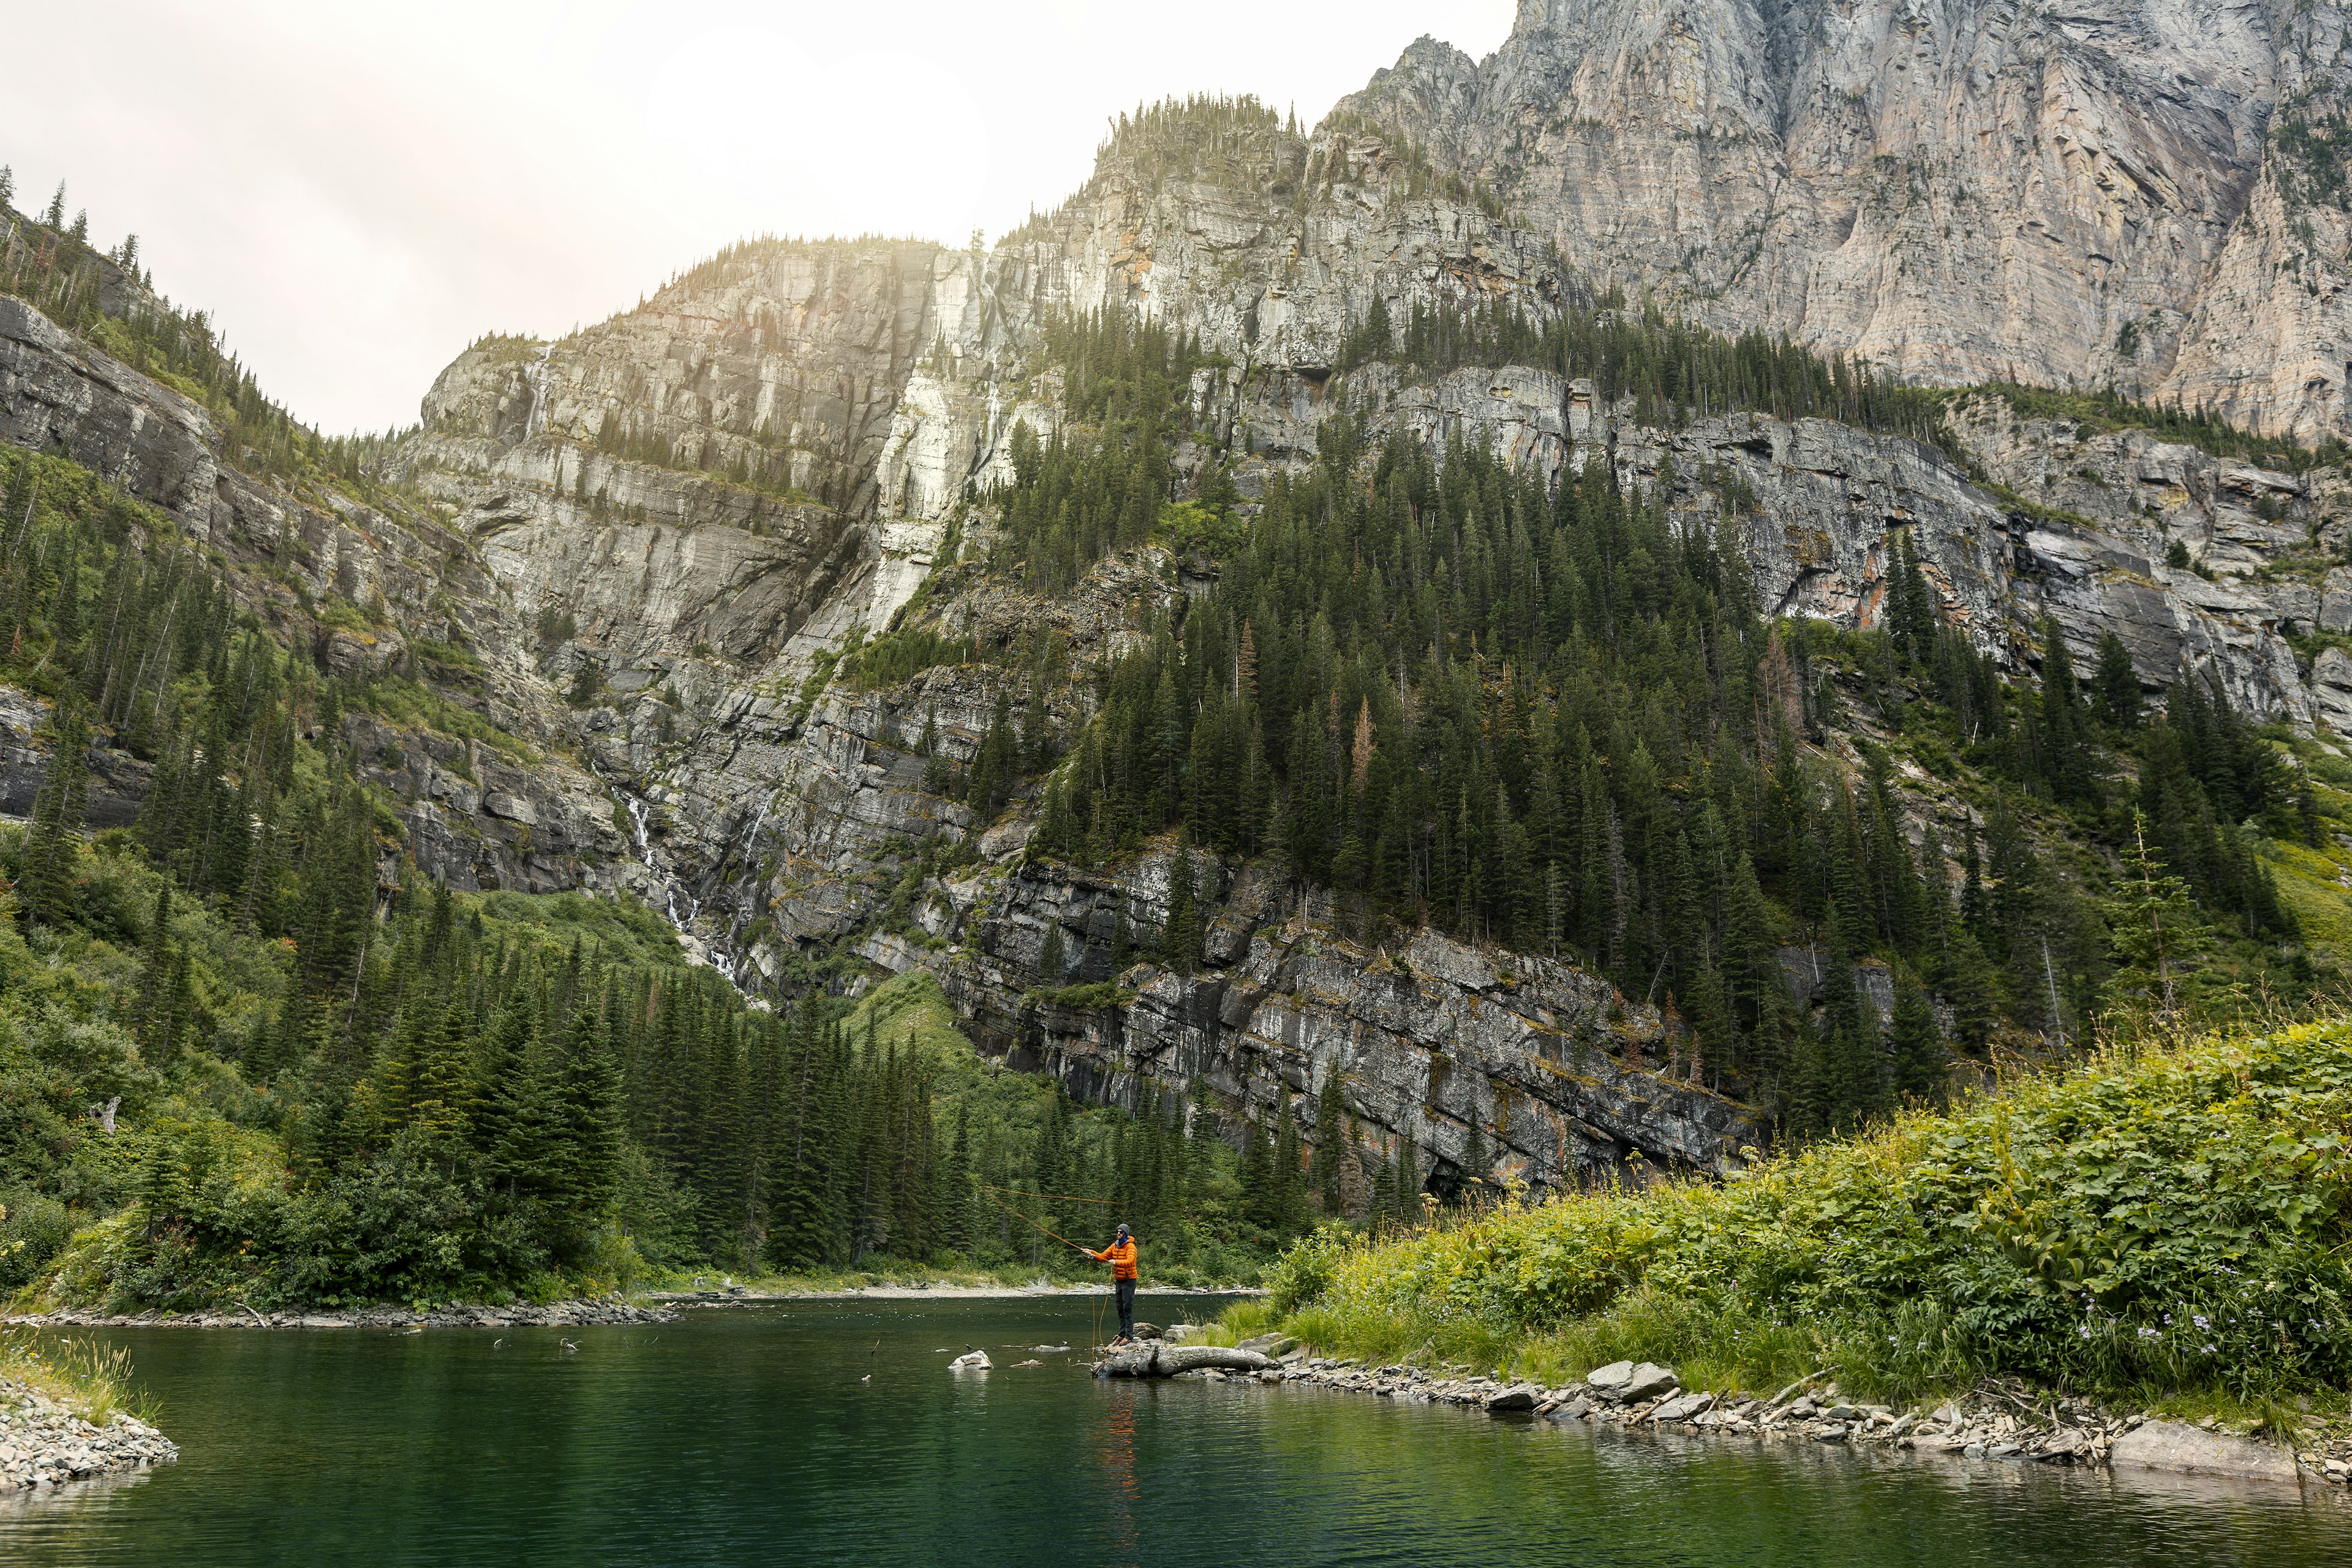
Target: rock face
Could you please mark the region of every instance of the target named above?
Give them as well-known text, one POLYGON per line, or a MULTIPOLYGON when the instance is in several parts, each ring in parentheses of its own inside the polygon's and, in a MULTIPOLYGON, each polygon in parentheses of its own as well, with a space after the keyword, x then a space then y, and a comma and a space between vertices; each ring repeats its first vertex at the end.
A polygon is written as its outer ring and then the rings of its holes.
MULTIPOLYGON (((1612 276, 1599 251, 1521 226, 1437 173, 1393 133, 1343 117, 1309 134, 1244 110, 1209 107, 1122 125, 1076 197, 980 255, 930 247, 759 242, 687 272, 641 309, 555 344, 487 339, 443 374, 394 467, 445 502, 539 643, 540 673, 596 689, 574 732, 599 773, 635 795, 646 856, 677 881, 666 900, 746 984, 781 983, 793 957, 847 940, 884 969, 933 969, 984 1048, 1119 1104, 1207 1084, 1223 1124, 1308 1106, 1333 1073, 1375 1159, 1411 1145, 1448 1182, 1475 1120, 1505 1172, 1545 1184, 1661 1169, 1727 1170, 1761 1133, 1750 1112, 1693 1084, 1663 1020, 1573 968, 1416 937, 1366 948, 1331 939, 1325 910, 1285 904, 1249 868, 1194 859, 1217 901, 1202 973, 1112 968, 1113 927, 1165 920, 1170 846, 1099 874, 1025 858, 1026 806, 992 824, 923 789, 922 731, 958 762, 977 749, 1003 676, 949 664, 878 690, 833 679, 830 660, 926 587, 925 623, 1003 651, 1051 630, 1080 669, 1113 655, 1189 588, 1182 564, 1150 548, 1108 560, 1059 598, 1031 596, 973 563, 993 542, 984 489, 1004 473, 1014 425, 1050 434, 1070 420, 1047 336, 1067 310, 1139 310, 1222 355, 1190 389, 1202 446, 1177 452, 1180 480, 1223 446, 1244 498, 1317 455, 1319 425, 1337 413, 1434 447, 1461 438, 1548 477, 1605 463, 1695 529, 1733 528, 1767 613, 1875 624, 1895 532, 1907 531, 1949 618, 2014 672, 2030 674, 2051 616, 2086 669, 2103 631, 2122 635, 2151 690, 2199 668, 2259 716, 2352 723, 2352 661, 2331 650, 2305 665, 2290 637, 2352 608, 2352 581, 2329 589, 2326 556, 2351 512, 2336 473, 2276 474, 2134 433, 2097 434, 1983 397, 1953 412, 1940 447, 1822 420, 1717 414, 1662 426, 1585 382, 1524 366, 1414 374, 1349 341, 1372 313, 1510 306, 1540 320, 1612 276), (971 839, 982 863, 945 879, 912 876, 919 845, 971 839), (1063 973, 1039 967, 1050 928, 1062 931, 1063 973), (912 934, 873 934, 901 903, 912 934), (1082 1004, 1038 998, 1097 986, 1082 1004)), ((1779 322, 1785 258, 1697 313, 1779 322)), ((1437 158, 1479 173, 1429 115, 1469 115, 1484 89, 1473 71, 1412 123, 1437 158)), ((1678 141, 1651 179, 1675 162, 1765 158, 1758 139, 1678 141)), ((2029 268, 2000 274, 2030 311, 2090 309, 2029 268)), ((1050 729, 1068 737, 1093 700, 1077 681, 1046 691, 1050 729)), ((1903 337, 1912 374, 1985 374, 1903 337)), ((2237 139, 2190 115, 2176 162, 2237 139)), ((2003 325, 2057 353, 2057 316, 2003 325)), ((497 854, 492 875, 537 887, 541 869, 497 854)), ((2072 256, 2093 242, 2069 228, 2035 255, 2072 256)), ((1622 73, 1590 91, 1657 100, 1622 73)), ((1745 88, 1706 113, 1764 112, 1745 88)), ((1706 71, 1782 67, 1724 59, 1708 34, 1706 71)), ((2204 233, 2169 206, 2168 236, 2204 233)), ((1531 5, 1520 34, 1554 26, 1531 5)), ((2231 99, 2223 130, 2254 112, 2231 99)), ((1979 321, 1968 354, 1999 337, 1979 321)))
POLYGON ((2114 383, 2217 408, 2263 428, 2310 437, 2347 431, 2352 328, 2344 301, 2346 10, 2340 4, 2186 5, 2168 0, 2101 0, 2055 10, 1978 0, 1522 0, 1510 38, 1484 62, 1424 37, 1339 109, 1403 129, 1444 166, 1486 182, 1591 275, 1665 292, 1683 309, 1718 326, 1786 331, 1925 382, 2114 383))
MULTIPOLYGON (((1591 310, 1611 284, 1650 285, 1699 321, 1794 333, 1922 380, 2110 381, 2305 436, 2343 429, 2335 215, 2335 4, 2203 10, 2160 0, 2098 0, 2061 16, 1979 0, 1526 0, 1510 43, 1483 65, 1425 40, 1323 127, 1307 132, 1248 104, 1193 103, 1120 122, 1080 192, 982 253, 918 243, 752 241, 689 268, 641 306, 557 342, 485 338, 443 372, 384 472, 433 504, 275 490, 238 473, 207 413, 12 302, 0 300, 0 437, 72 450, 241 565, 255 605, 337 673, 413 672, 535 749, 500 752, 350 714, 342 734, 400 806, 419 867, 461 888, 635 888, 743 984, 781 991, 801 958, 845 942, 883 969, 932 968, 985 1048, 1122 1105, 1180 1090, 1228 1130, 1288 1104, 1302 1121, 1334 1074, 1376 1157, 1414 1147, 1444 1185, 1476 1127, 1506 1173, 1543 1184, 1735 1166, 1762 1133, 1752 1112, 1698 1084, 1668 1021, 1572 966, 1404 932, 1360 945, 1250 868, 1194 857, 1210 928, 1200 973, 1114 965, 1115 930, 1166 921, 1173 844, 1091 873, 1026 855, 1028 802, 992 822, 924 787, 926 729, 944 759, 971 757, 1027 644, 1056 634, 1074 672, 1101 666, 1213 569, 1148 546, 1106 559, 1072 591, 1045 599, 985 569, 1014 429, 1068 431, 1083 412, 1051 350, 1070 311, 1136 311, 1200 342, 1191 434, 1171 459, 1178 489, 1223 463, 1246 506, 1318 456, 1318 428, 1342 413, 1380 441, 1466 442, 1549 479, 1599 464, 1746 557, 1764 611, 1870 626, 1881 615, 1895 536, 1908 533, 1948 619, 2015 673, 2030 673, 2052 617, 2086 670, 2103 632, 2120 635, 2151 690, 2201 669, 2254 715, 2352 731, 2352 658, 2302 634, 2352 625, 2352 491, 2338 469, 2285 474, 1978 397, 1950 409, 1935 445, 1821 419, 1666 416, 1536 366, 1418 370, 1367 324, 1425 312, 1591 310), (997 656, 867 687, 843 657, 914 602, 925 628, 997 656), (970 847, 958 869, 932 876, 923 847, 970 847)), ((1066 741, 1096 700, 1076 675, 1043 690, 1048 734, 1066 741)), ((3 736, 11 799, 30 781, 29 721, 3 736)))
MULTIPOLYGON (((322 671, 347 678, 389 673, 427 681, 453 703, 529 742, 551 742, 569 729, 569 717, 539 669, 527 621, 473 548, 425 510, 389 495, 370 505, 322 485, 290 490, 260 483, 228 462, 226 435, 203 406, 84 342, 20 300, 0 296, 0 439, 36 449, 60 451, 163 511, 192 541, 218 553, 231 593, 293 645, 306 645, 322 671), (355 614, 316 614, 329 605, 355 614)), ((436 848, 435 844, 509 839, 506 823, 471 793, 444 790, 423 809, 435 825, 418 839, 426 874, 452 873, 457 886, 616 887, 644 880, 593 779, 560 756, 535 751, 509 780, 509 794, 535 801, 567 825, 568 835, 509 854, 436 848)), ((92 826, 120 826, 132 819, 147 785, 144 763, 101 745, 93 750, 92 826)), ((17 702, 0 704, 7 718, 2 809, 26 811, 47 770, 29 737, 40 710, 17 702)), ((367 736, 369 752, 448 751, 447 741, 379 724, 367 736)), ((110 269, 109 299, 137 287, 110 269)))

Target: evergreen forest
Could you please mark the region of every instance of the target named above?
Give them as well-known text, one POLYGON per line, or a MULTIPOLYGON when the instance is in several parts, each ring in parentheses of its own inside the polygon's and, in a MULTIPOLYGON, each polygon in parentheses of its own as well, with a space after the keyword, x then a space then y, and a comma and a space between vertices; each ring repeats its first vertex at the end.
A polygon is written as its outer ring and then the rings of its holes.
POLYGON ((64 458, 0 449, 0 511, 12 520, 0 576, 0 679, 47 703, 26 711, 54 757, 22 828, 0 829, 0 866, 10 880, 0 944, 0 1287, 49 1279, 59 1299, 177 1307, 541 1296, 704 1268, 751 1274, 913 1266, 1067 1271, 1086 1265, 1066 1246, 1115 1197, 1173 1279, 1244 1275, 1307 1217, 1299 1183, 1273 1180, 1271 1132, 1257 1158, 1201 1134, 1173 1101, 1138 1117, 1075 1106, 1050 1082, 983 1066, 919 975, 852 1008, 817 988, 777 1012, 752 1007, 710 970, 689 968, 665 924, 633 900, 450 894, 404 869, 398 820, 341 738, 341 715, 381 705, 370 682, 326 676, 240 604, 219 569, 155 511, 64 458), (146 778, 136 812, 118 809, 109 773, 146 778), (1091 1204, 1039 1199, 1076 1187, 1091 1204))

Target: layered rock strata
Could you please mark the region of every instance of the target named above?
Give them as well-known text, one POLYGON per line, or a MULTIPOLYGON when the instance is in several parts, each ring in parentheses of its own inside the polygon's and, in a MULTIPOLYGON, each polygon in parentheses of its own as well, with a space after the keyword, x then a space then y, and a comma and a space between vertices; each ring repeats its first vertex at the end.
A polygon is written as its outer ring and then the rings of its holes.
POLYGON ((2336 3, 2185 6, 2168 0, 2109 0, 2048 10, 1994 0, 1522 0, 1510 37, 1483 62, 1425 37, 1339 109, 1408 133, 1445 168, 1485 182, 1594 276, 1663 293, 1693 316, 1733 331, 1758 327, 1861 356, 1907 379, 1950 384, 2007 379, 2046 384, 2116 384, 2305 438, 2352 434, 2352 318, 2347 315, 2346 9, 2336 3))

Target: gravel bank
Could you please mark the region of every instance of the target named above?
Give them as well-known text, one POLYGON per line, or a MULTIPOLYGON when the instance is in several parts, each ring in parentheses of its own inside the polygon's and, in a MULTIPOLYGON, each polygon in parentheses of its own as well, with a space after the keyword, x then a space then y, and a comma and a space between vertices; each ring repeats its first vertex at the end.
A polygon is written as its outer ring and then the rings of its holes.
POLYGON ((14 1379, 0 1378, 0 1494, 44 1491, 65 1483, 176 1460, 177 1447, 153 1428, 126 1414, 118 1413, 102 1427, 80 1418, 69 1407, 14 1379))

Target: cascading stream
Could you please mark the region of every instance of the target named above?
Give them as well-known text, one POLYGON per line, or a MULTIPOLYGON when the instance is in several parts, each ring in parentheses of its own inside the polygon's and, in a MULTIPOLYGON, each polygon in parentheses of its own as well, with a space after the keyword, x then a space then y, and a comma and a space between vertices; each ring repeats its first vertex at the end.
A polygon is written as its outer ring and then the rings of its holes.
MULTIPOLYGON (((590 769, 623 802, 630 816, 637 859, 656 879, 662 890, 664 915, 686 943, 690 959, 698 951, 710 965, 752 1005, 765 1008, 767 1002, 746 988, 740 978, 740 960, 725 943, 734 936, 731 930, 719 941, 709 940, 692 929, 701 911, 700 902, 671 870, 651 839, 649 826, 650 804, 617 782, 592 756, 590 769)), ((760 820, 763 822, 766 809, 763 805, 760 820)))

